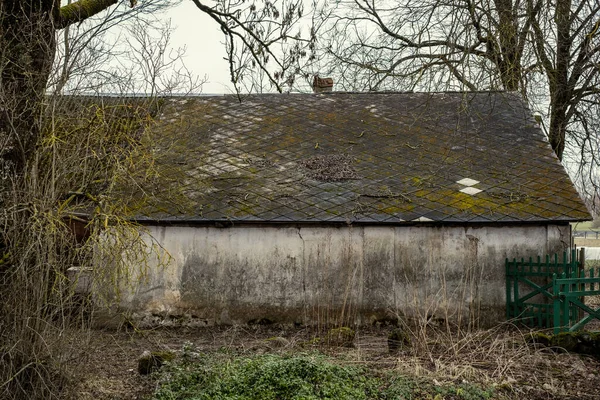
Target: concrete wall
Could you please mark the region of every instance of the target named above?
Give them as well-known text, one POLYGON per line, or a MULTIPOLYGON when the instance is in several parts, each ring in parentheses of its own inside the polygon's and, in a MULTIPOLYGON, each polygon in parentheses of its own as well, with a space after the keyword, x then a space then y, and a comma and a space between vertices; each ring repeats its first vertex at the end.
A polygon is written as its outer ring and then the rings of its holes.
POLYGON ((569 245, 570 230, 569 226, 471 227, 429 227, 425 226, 389 227, 346 226, 342 227, 278 226, 256 226, 248 225, 227 228, 205 227, 148 227, 148 234, 169 252, 172 258, 168 265, 160 266, 153 261, 146 277, 122 299, 122 304, 144 321, 151 323, 168 316, 184 319, 193 324, 218 324, 264 322, 294 322, 300 324, 327 324, 368 323, 398 316, 434 317, 491 324, 504 320, 505 310, 504 262, 506 257, 534 256, 561 251, 569 245))

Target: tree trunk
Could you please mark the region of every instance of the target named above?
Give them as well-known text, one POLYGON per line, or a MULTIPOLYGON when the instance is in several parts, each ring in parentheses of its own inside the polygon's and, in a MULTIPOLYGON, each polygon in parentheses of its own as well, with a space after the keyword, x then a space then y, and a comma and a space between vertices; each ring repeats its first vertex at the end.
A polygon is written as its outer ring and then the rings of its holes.
POLYGON ((522 71, 521 62, 521 56, 518 45, 518 18, 510 0, 496 0, 495 3, 499 17, 498 34, 499 47, 496 61, 504 89, 508 91, 519 91, 521 88, 521 75, 522 71))
POLYGON ((0 141, 0 155, 5 166, 17 173, 21 173, 34 151, 41 132, 41 118, 46 86, 55 53, 55 31, 52 14, 57 11, 52 2, 47 0, 37 1, 0 0, 0 141))
POLYGON ((551 115, 550 121, 549 138, 550 143, 554 151, 560 160, 562 160, 565 146, 566 129, 568 121, 567 118, 567 110, 568 98, 566 99, 562 96, 552 96, 551 115))
POLYGON ((556 28, 557 36, 555 69, 548 77, 551 90, 551 109, 549 139, 553 149, 560 160, 562 160, 565 143, 565 138, 567 122, 567 113, 572 94, 572 89, 569 85, 569 62, 571 58, 571 0, 562 0, 557 2, 555 13, 556 28))

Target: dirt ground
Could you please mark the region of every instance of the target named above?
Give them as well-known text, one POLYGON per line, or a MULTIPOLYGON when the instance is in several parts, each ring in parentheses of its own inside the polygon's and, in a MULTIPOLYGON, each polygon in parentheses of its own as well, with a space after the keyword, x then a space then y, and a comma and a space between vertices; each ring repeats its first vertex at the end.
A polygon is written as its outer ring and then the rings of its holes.
MULTIPOLYGON (((414 350, 403 353, 390 355, 387 346, 387 336, 391 327, 358 330, 354 349, 319 349, 344 362, 360 363, 377 370, 392 370, 430 380, 464 382, 468 380, 496 386, 499 398, 522 399, 600 399, 600 361, 594 358, 539 349, 519 343, 523 333, 510 329, 502 329, 491 334, 475 335, 480 339, 452 343, 456 357, 448 357, 449 347, 434 340, 428 343, 426 354, 415 354, 414 350)), ((99 400, 148 399, 155 388, 156 382, 152 376, 140 376, 137 371, 137 360, 143 351, 180 351, 185 343, 191 343, 201 352, 210 353, 224 348, 247 354, 269 351, 306 351, 306 342, 315 336, 315 332, 305 329, 290 329, 258 326, 254 327, 242 327, 133 331, 91 331, 87 340, 79 340, 71 356, 75 367, 69 391, 64 393, 64 399, 99 400), (281 336, 286 339, 284 349, 269 349, 265 347, 265 339, 281 336)))

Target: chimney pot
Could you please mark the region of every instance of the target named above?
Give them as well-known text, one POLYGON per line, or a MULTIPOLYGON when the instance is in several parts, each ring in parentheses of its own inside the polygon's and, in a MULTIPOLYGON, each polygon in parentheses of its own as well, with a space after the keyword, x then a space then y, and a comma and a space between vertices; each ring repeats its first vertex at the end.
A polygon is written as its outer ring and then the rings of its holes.
POLYGON ((321 78, 317 75, 314 76, 313 85, 313 91, 316 93, 327 92, 331 92, 333 88, 333 79, 331 78, 321 78))

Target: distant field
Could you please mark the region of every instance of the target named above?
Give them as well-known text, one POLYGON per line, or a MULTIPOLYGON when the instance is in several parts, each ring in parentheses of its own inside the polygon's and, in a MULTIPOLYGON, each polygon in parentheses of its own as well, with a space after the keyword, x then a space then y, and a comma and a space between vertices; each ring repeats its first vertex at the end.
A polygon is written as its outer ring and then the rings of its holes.
POLYGON ((587 222, 583 222, 575 223, 571 224, 574 231, 599 231, 600 233, 600 228, 594 228, 592 227, 593 221, 585 221, 587 222))
POLYGON ((596 248, 600 248, 600 240, 592 239, 587 239, 575 237, 574 242, 577 247, 584 247, 588 248, 589 247, 596 248))

